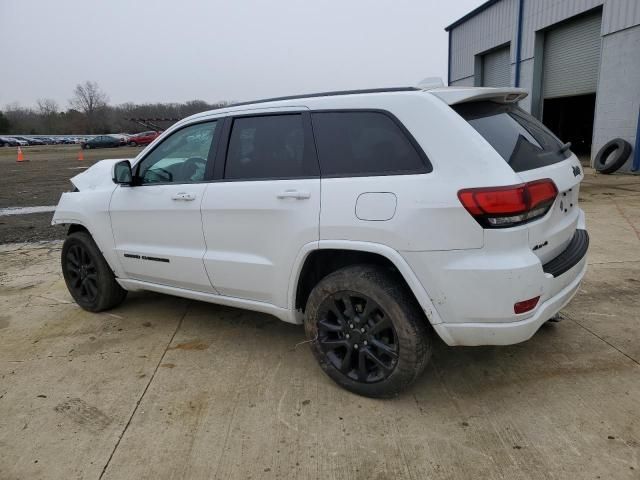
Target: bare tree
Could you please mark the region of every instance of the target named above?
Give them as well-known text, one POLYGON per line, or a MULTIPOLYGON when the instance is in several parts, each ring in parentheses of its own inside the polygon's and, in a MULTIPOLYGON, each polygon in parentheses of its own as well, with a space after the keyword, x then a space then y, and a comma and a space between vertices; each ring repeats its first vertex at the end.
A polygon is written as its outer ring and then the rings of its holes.
POLYGON ((104 113, 107 105, 108 99, 107 95, 102 91, 96 82, 86 81, 82 84, 78 84, 74 91, 74 95, 70 102, 73 108, 84 113, 87 121, 87 127, 89 132, 93 132, 98 122, 100 115, 104 113))
POLYGON ((57 133, 57 118, 60 110, 56 101, 52 99, 44 98, 37 100, 38 112, 44 132, 48 134, 57 133))
POLYGON ((60 111, 58 104, 55 100, 47 98, 42 98, 37 100, 38 111, 40 115, 47 116, 55 115, 60 111))
POLYGON ((4 112, 11 125, 11 133, 18 134, 33 134, 37 133, 39 125, 39 119, 37 113, 30 108, 21 106, 18 102, 14 102, 5 106, 4 112))

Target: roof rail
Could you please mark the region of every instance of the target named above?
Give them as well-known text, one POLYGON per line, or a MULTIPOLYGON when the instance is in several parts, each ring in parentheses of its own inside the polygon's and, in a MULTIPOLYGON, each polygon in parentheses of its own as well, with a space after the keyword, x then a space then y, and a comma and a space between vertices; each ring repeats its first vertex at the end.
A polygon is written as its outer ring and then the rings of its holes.
POLYGON ((231 107, 278 101, 302 99, 329 96, 334 96, 358 94, 379 93, 393 92, 412 91, 422 90, 421 88, 411 87, 391 87, 389 88, 379 88, 371 89, 353 90, 335 91, 316 93, 298 95, 278 97, 243 102, 230 104, 225 107, 231 107))

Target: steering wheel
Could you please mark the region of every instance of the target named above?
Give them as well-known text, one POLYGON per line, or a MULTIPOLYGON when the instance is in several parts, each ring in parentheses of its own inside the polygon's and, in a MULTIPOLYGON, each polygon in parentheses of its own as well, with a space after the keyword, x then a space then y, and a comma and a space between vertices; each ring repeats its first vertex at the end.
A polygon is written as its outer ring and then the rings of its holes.
POLYGON ((186 159, 182 164, 180 171, 183 181, 200 181, 204 179, 204 172, 206 165, 206 160, 200 157, 193 157, 186 159), (201 178, 193 178, 197 173, 202 173, 198 176, 201 178))
POLYGON ((143 176, 144 181, 150 183, 169 182, 173 182, 173 174, 169 171, 163 168, 154 168, 146 171, 143 176), (158 179, 156 181, 154 177, 158 179))

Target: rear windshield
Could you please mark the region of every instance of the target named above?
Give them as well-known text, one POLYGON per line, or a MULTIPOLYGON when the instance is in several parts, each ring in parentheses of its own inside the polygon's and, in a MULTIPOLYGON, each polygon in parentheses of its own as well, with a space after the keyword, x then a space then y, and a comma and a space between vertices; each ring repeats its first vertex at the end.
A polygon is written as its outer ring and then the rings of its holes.
POLYGON ((568 148, 563 148, 563 143, 538 120, 515 105, 506 105, 488 101, 467 103, 451 106, 460 115, 477 131, 481 134, 512 168, 516 172, 520 172, 550 165, 568 158, 571 154, 568 148))

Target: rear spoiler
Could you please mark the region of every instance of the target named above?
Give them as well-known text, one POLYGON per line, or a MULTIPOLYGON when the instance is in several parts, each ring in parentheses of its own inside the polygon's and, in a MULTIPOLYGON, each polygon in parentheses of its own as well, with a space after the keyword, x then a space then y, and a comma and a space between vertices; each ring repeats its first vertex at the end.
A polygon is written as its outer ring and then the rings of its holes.
POLYGON ((527 97, 528 93, 525 89, 517 88, 499 88, 477 87, 446 87, 442 88, 429 89, 428 91, 450 105, 469 102, 482 101, 492 101, 498 103, 515 103, 527 97))

